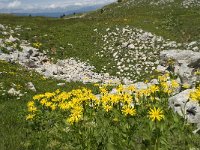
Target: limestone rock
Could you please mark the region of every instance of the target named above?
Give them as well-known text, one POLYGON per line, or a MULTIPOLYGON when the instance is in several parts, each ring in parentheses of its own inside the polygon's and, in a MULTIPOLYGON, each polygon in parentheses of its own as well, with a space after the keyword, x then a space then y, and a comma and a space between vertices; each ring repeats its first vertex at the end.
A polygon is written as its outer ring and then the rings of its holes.
POLYGON ((36 92, 36 89, 33 83, 32 82, 28 82, 26 85, 28 89, 34 92, 36 92))
POLYGON ((161 61, 166 61, 170 59, 173 59, 175 62, 180 63, 185 63, 189 65, 198 61, 199 61, 200 57, 200 52, 194 52, 190 50, 163 50, 165 51, 161 51, 160 54, 161 61))
POLYGON ((21 95, 20 91, 15 90, 17 89, 11 88, 8 90, 8 94, 12 95, 13 96, 22 96, 22 93, 21 95))
MULTIPOLYGON (((194 73, 195 71, 196 70, 200 68, 200 52, 194 52, 190 50, 165 50, 160 53, 161 64, 166 67, 170 67, 171 66, 167 66, 169 61, 173 61, 174 68, 172 69, 175 69, 170 71, 174 71, 177 75, 179 75, 180 78, 182 82, 182 84, 189 84, 189 85, 194 87, 197 80, 197 78, 194 73)), ((164 71, 164 66, 163 69, 164 71)))
POLYGON ((5 30, 5 26, 1 24, 0 25, 0 29, 5 30))
POLYGON ((148 85, 143 82, 138 82, 134 84, 135 87, 140 90, 143 89, 147 89, 148 87, 148 85))
POLYGON ((66 84, 64 83, 59 83, 56 85, 60 86, 64 86, 66 84))
POLYGON ((167 69, 168 68, 160 65, 157 66, 157 71, 160 72, 164 73, 164 71, 165 73, 167 69))
POLYGON ((188 123, 193 123, 200 124, 200 107, 198 103, 198 102, 190 100, 189 96, 192 91, 193 91, 192 89, 188 89, 170 98, 169 99, 169 106, 175 111, 173 112, 177 112, 178 114, 186 119, 188 123))
POLYGON ((184 115, 186 112, 185 108, 186 104, 189 100, 189 96, 191 91, 193 90, 190 89, 188 89, 170 98, 169 99, 169 107, 170 107, 175 111, 173 112, 177 112, 180 116, 184 116, 184 115))

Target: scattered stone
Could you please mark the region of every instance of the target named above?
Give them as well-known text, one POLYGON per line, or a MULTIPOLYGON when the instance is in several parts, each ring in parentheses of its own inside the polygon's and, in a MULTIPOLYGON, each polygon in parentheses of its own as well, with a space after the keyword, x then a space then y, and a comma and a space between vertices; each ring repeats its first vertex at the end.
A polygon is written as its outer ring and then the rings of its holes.
POLYGON ((190 97, 190 93, 194 90, 192 89, 188 89, 184 91, 183 91, 176 95, 170 98, 169 99, 169 105, 174 111, 174 112, 178 113, 178 114, 186 119, 188 123, 193 123, 197 124, 198 129, 193 132, 194 133, 198 132, 200 129, 200 107, 198 102, 190 100, 189 95, 190 97))
POLYGON ((0 24, 0 29, 5 30, 5 29, 4 25, 0 24))
POLYGON ((58 83, 57 86, 64 86, 66 84, 64 83, 58 83))
POLYGON ((16 89, 12 88, 8 90, 8 94, 9 94, 13 96, 22 96, 22 95, 19 90, 18 92, 16 89))
MULTIPOLYGON (((200 67, 200 52, 196 52, 189 50, 165 50, 160 53, 161 64, 167 67, 170 67, 168 63, 168 62, 172 61, 173 64, 169 64, 174 66, 174 70, 172 70, 175 74, 179 75, 180 78, 182 82, 182 84, 187 84, 194 87, 196 82, 197 82, 197 76, 194 74, 195 70, 199 69, 200 67)), ((164 70, 164 67, 160 66, 160 68, 164 70)))
POLYGON ((26 85, 28 89, 34 92, 36 92, 36 89, 32 82, 28 82, 26 85))
POLYGON ((156 70, 159 72, 165 73, 167 69, 168 68, 160 65, 158 65, 156 70))
POLYGON ((138 82, 133 85, 139 90, 143 89, 147 89, 148 87, 148 85, 143 82, 138 82))

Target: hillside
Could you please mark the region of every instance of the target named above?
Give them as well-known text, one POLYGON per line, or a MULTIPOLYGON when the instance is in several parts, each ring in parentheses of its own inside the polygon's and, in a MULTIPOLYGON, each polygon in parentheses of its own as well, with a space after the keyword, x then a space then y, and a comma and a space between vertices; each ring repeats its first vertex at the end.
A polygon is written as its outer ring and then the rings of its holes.
MULTIPOLYGON (((168 110, 168 99, 175 101, 177 95, 183 92, 187 89, 185 85, 191 90, 196 88, 198 94, 199 79, 200 25, 200 2, 196 0, 124 0, 106 6, 101 9, 83 14, 70 15, 63 18, 28 17, 0 14, 0 119, 2 123, 0 127, 0 149, 85 149, 92 149, 92 142, 95 149, 102 149, 106 145, 106 149, 129 149, 135 145, 135 149, 158 149, 162 147, 166 149, 199 149, 199 134, 193 134, 199 122, 188 125, 181 115, 176 115, 172 110, 177 111, 175 105, 169 104, 172 109, 168 110), (133 119, 131 115, 127 118, 116 112, 106 115, 110 108, 106 107, 104 112, 100 112, 95 119, 101 123, 99 127, 96 123, 97 131, 91 118, 86 118, 86 125, 82 122, 73 128, 65 124, 61 118, 70 114, 59 110, 57 113, 38 105, 42 112, 36 122, 29 122, 25 120, 27 113, 27 103, 35 96, 45 93, 59 97, 63 96, 61 91, 65 91, 64 98, 67 94, 83 98, 80 93, 86 97, 103 99, 107 92, 109 98, 121 96, 126 100, 130 96, 144 94, 149 99, 156 100, 149 103, 143 102, 144 106, 138 112, 139 116, 133 119), (158 107, 162 107, 166 116, 166 122, 162 125, 158 123, 159 129, 151 130, 152 125, 148 119, 143 119, 151 105, 158 107), (167 84, 177 82, 178 86, 170 92, 160 88, 165 84, 161 82, 162 77, 167 84), (119 89, 123 90, 130 85, 134 85, 137 90, 132 93, 116 93, 119 89), (108 120, 116 115, 123 120, 121 124, 108 120), (161 71, 168 72, 171 76, 160 76, 161 71), (106 90, 103 85, 98 88, 96 84, 107 84, 106 90), (151 138, 155 136, 163 137, 159 140, 151 138), (108 117, 107 120, 101 120, 101 116, 108 117), (182 53, 175 50, 188 50, 182 53), (63 132, 69 134, 69 138, 64 135, 63 132), (130 122, 136 122, 137 118, 139 123, 133 124, 130 122), (158 85, 154 92, 150 91, 158 85), (170 57, 167 61, 163 56, 170 57), (155 78, 158 82, 154 85, 155 78), (126 144, 127 140, 132 142, 126 144), (158 98, 163 101, 156 101, 158 98), (91 95, 91 91, 96 95, 91 95), (169 127, 169 131, 164 130, 169 127), (178 137, 174 141, 173 137, 178 137), (70 142, 65 144, 66 140, 70 142)), ((197 101, 195 113, 199 117, 200 109, 197 101)), ((92 115, 99 111, 89 109, 86 114, 92 115)), ((134 103, 135 108, 139 107, 139 103, 134 103)), ((135 114, 131 108, 130 114, 135 114)), ((93 104, 88 103, 85 107, 93 104)), ((193 103, 187 107, 195 105, 193 103)), ((126 114, 123 109, 122 114, 126 114)))

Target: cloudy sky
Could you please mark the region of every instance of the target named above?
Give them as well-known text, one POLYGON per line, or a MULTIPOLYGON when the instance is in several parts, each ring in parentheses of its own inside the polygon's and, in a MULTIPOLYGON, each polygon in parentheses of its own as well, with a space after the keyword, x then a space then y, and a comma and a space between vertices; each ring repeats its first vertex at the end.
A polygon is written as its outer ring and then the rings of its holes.
POLYGON ((101 5, 109 3, 116 1, 117 0, 0 0, 0 12, 26 12, 49 11, 62 10, 78 8, 83 7, 97 5, 101 5))

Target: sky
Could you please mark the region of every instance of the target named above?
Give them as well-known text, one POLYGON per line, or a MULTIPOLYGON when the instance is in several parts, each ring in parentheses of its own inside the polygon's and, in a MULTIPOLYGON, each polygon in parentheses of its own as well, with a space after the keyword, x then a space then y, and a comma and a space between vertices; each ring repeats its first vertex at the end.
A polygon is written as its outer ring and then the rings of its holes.
POLYGON ((117 1, 115 0, 0 0, 0 12, 40 12, 46 12, 66 10, 72 10, 78 8, 90 6, 100 5, 104 5, 113 2, 117 1))

